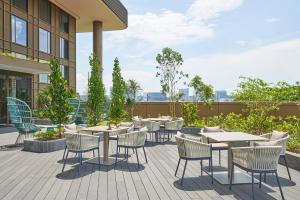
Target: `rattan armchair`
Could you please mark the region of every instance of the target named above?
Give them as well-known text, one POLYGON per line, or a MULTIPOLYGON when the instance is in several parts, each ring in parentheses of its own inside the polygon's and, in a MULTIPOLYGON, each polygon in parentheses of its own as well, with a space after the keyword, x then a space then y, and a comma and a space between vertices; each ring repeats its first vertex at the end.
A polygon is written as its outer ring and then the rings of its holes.
MULTIPOLYGON (((150 136, 150 141, 155 141, 155 139, 159 139, 161 143, 160 127, 161 123, 159 122, 148 120, 145 121, 143 121, 143 125, 147 128, 148 131, 147 132, 150 136)), ((146 140, 148 141, 147 137, 146 135, 146 140)))
POLYGON ((211 174, 211 180, 213 184, 213 178, 212 157, 212 148, 211 144, 205 144, 190 138, 185 138, 184 134, 183 134, 178 133, 182 136, 176 135, 175 137, 179 155, 179 160, 175 171, 175 175, 176 177, 177 173, 180 163, 182 159, 185 160, 185 163, 183 172, 181 180, 181 184, 183 184, 183 181, 187 165, 187 162, 193 160, 200 160, 201 168, 201 176, 202 174, 202 161, 204 160, 208 160, 209 162, 209 167, 211 174))
MULTIPOLYGON (((234 171, 234 166, 236 166, 251 173, 252 183, 252 199, 255 199, 254 193, 254 173, 260 173, 260 178, 259 186, 261 189, 261 177, 263 173, 275 173, 277 181, 280 191, 282 199, 284 199, 284 197, 279 180, 277 172, 277 169, 279 157, 282 150, 281 146, 265 146, 261 147, 244 147, 232 148, 232 160, 231 175, 234 171)), ((233 176, 231 176, 229 189, 233 188, 232 187, 233 176)))
POLYGON ((144 146, 145 146, 146 137, 147 133, 147 129, 145 128, 144 128, 139 131, 135 131, 124 134, 122 134, 118 135, 117 145, 116 156, 116 164, 117 162, 119 151, 120 148, 124 148, 127 161, 128 161, 128 149, 133 149, 136 155, 137 160, 138 164, 138 167, 140 167, 140 164, 137 150, 140 148, 144 149, 143 150, 146 162, 147 163, 148 162, 144 146))
POLYGON ((98 154, 98 163, 100 168, 100 154, 99 147, 100 137, 92 135, 83 134, 75 133, 64 133, 64 134, 66 141, 67 150, 66 151, 66 157, 65 155, 62 171, 63 173, 65 166, 67 158, 68 158, 69 152, 78 154, 79 156, 79 160, 81 166, 83 164, 82 159, 82 153, 97 150, 98 154))
POLYGON ((178 120, 167 122, 165 123, 164 130, 164 134, 163 138, 165 139, 165 133, 167 133, 168 137, 168 141, 170 138, 170 133, 172 138, 172 134, 177 133, 177 132, 182 130, 183 125, 184 121, 183 119, 178 119, 178 120))
MULTIPOLYGON (((202 142, 209 144, 212 144, 212 150, 214 151, 218 151, 219 153, 219 165, 221 165, 221 151, 224 150, 228 150, 228 145, 227 143, 223 143, 217 142, 206 137, 202 135, 201 134, 202 140, 202 142)), ((218 126, 214 126, 216 127, 205 127, 202 129, 201 130, 202 133, 217 132, 223 132, 225 131, 218 126)))
MULTIPOLYGON (((289 178, 290 181, 291 179, 291 177, 287 161, 286 156, 287 142, 288 144, 289 135, 285 132, 280 132, 274 131, 274 132, 261 135, 261 136, 266 138, 270 141, 264 142, 255 142, 254 145, 257 146, 262 146, 271 145, 282 146, 282 150, 280 154, 280 158, 281 158, 284 160, 287 171, 289 178)), ((266 175, 265 177, 265 182, 266 180, 266 175)))
POLYGON ((137 116, 136 116, 132 118, 132 121, 134 126, 134 130, 138 130, 142 128, 143 126, 142 120, 137 116))

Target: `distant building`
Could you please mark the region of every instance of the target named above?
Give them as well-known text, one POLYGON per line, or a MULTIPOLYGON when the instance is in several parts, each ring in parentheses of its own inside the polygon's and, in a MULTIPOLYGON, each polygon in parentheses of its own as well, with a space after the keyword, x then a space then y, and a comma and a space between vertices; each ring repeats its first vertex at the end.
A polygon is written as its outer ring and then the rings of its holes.
POLYGON ((146 93, 146 101, 166 101, 167 99, 166 95, 164 93, 160 92, 148 92, 150 93, 146 93))
POLYGON ((218 90, 220 91, 215 91, 215 101, 220 102, 225 102, 232 101, 232 97, 228 95, 226 90, 218 90))
POLYGON ((179 89, 179 93, 183 94, 182 98, 180 98, 184 101, 186 101, 190 100, 189 95, 189 88, 185 88, 183 89, 179 89))

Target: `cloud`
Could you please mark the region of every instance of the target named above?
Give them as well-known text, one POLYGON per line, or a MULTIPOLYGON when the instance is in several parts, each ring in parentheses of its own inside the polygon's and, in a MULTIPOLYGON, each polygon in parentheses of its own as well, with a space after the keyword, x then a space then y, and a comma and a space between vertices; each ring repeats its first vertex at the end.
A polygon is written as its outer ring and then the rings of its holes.
POLYGON ((134 39, 134 43, 138 40, 146 42, 150 45, 161 48, 163 46, 169 45, 170 46, 189 42, 200 41, 204 39, 210 38, 214 35, 215 27, 216 25, 208 22, 208 20, 215 18, 222 14, 224 12, 232 10, 238 7, 242 4, 242 0, 194 0, 188 9, 184 13, 171 11, 172 10, 162 10, 158 13, 148 12, 144 14, 135 14, 129 15, 129 28, 117 33, 111 33, 108 40, 113 41, 126 41, 130 39, 134 39))
POLYGON ((273 17, 271 18, 267 18, 266 17, 265 22, 270 23, 274 23, 278 21, 279 19, 273 17))
POLYGON ((248 40, 250 41, 242 40, 236 40, 238 41, 234 42, 240 46, 259 46, 263 44, 263 41, 259 39, 255 39, 257 40, 248 40))
POLYGON ((76 72, 78 73, 76 73, 76 78, 77 92, 81 94, 87 94, 87 93, 88 77, 81 73, 76 72))
POLYGON ((204 80, 213 85, 217 89, 227 89, 231 90, 236 88, 239 76, 246 76, 262 78, 270 82, 274 82, 283 80, 289 82, 294 82, 299 81, 300 67, 299 68, 300 46, 300 39, 295 39, 271 44, 243 52, 215 54, 190 58, 188 58, 184 64, 184 70, 192 76, 198 74, 204 78, 204 80))

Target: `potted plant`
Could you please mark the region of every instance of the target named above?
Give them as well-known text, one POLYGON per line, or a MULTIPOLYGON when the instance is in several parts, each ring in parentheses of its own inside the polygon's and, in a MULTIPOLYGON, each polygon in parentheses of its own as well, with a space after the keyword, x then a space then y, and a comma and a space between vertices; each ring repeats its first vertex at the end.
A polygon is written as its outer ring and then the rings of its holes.
POLYGON ((72 107, 68 103, 68 99, 70 92, 67 86, 66 81, 62 75, 60 68, 60 64, 58 59, 55 58, 50 61, 50 66, 51 72, 49 76, 50 79, 50 83, 48 87, 48 102, 49 100, 48 108, 44 110, 44 115, 51 120, 52 124, 56 124, 57 128, 52 128, 51 130, 43 131, 38 132, 34 134, 34 138, 26 139, 24 141, 24 150, 38 152, 48 152, 62 149, 65 147, 65 143, 62 132, 63 132, 63 124, 67 123, 69 119, 69 115, 72 111, 72 107))

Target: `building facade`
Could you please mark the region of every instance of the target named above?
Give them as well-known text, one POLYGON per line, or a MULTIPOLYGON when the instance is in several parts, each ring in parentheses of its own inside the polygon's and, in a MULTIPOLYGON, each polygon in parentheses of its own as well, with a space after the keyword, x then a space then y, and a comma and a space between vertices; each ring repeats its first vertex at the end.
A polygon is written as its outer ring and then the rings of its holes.
POLYGON ((108 30, 119 30, 127 27, 127 10, 119 0, 91 0, 87 1, 77 0, 0 0, 0 124, 7 124, 8 122, 6 103, 6 96, 12 96, 24 100, 33 108, 36 104, 36 99, 38 92, 44 88, 49 82, 48 77, 50 71, 48 63, 51 58, 56 57, 60 60, 62 74, 67 81, 69 87, 76 91, 76 32, 93 32, 93 41, 94 51, 100 60, 102 60, 102 32, 108 30))

